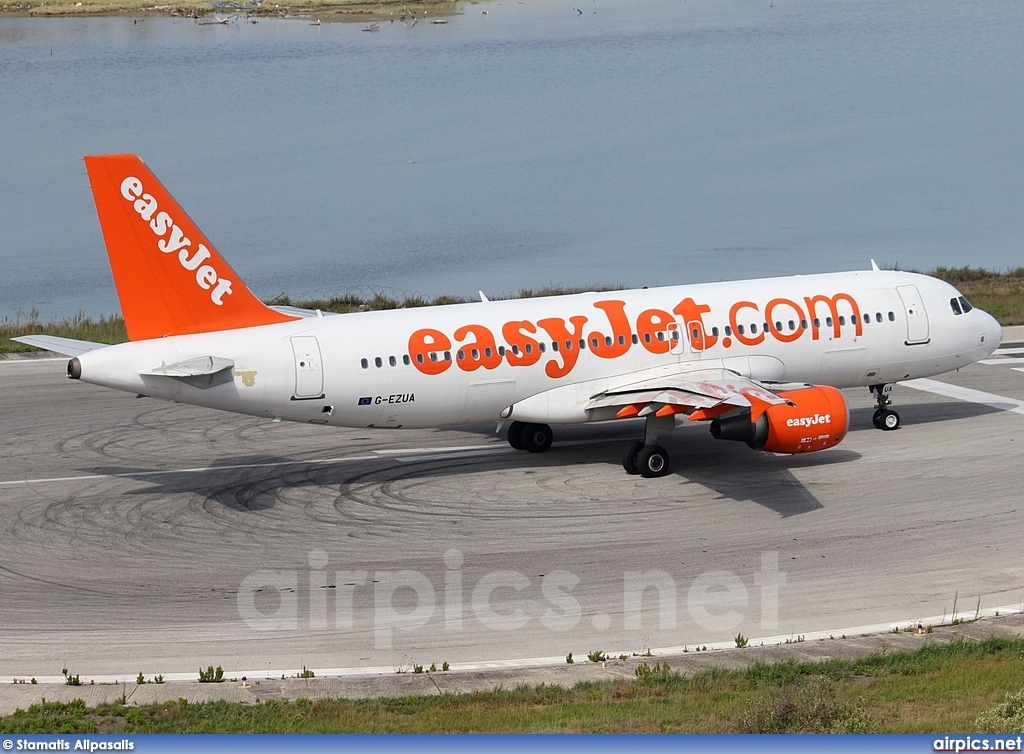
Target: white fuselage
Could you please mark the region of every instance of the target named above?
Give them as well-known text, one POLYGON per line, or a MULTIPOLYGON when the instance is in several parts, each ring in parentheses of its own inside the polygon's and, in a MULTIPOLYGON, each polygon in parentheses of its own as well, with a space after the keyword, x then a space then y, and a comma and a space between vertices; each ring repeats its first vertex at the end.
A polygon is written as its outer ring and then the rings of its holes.
POLYGON ((263 326, 137 341, 81 354, 81 380, 144 395, 257 416, 352 427, 429 427, 508 418, 510 406, 515 419, 555 423, 585 421, 593 417, 580 407, 592 396, 620 384, 682 371, 722 367, 759 381, 808 383, 845 387, 892 383, 956 370, 989 355, 999 345, 1001 330, 993 318, 978 309, 957 313, 950 301, 960 299, 957 290, 941 281, 914 273, 865 271, 333 315, 263 326), (233 367, 217 374, 186 378, 140 373, 202 357, 232 360, 233 367))

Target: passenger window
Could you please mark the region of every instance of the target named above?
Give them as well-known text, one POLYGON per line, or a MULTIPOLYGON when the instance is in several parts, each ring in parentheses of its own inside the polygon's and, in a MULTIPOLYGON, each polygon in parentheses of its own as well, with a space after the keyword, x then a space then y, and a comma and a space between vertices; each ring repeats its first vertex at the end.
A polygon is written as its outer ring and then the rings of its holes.
POLYGON ((737 326, 737 332, 739 335, 743 335, 745 331, 744 326, 741 324, 737 326))
POLYGON ((364 370, 368 368, 368 362, 366 358, 362 358, 360 364, 361 362, 361 366, 364 370))
POLYGON ((890 311, 889 313, 888 311, 888 317, 889 321, 893 322, 895 321, 895 317, 894 312, 890 311))
POLYGON ((815 328, 820 328, 820 319, 818 318, 814 318, 813 323, 815 328))
POLYGON ((558 342, 554 341, 550 344, 553 352, 558 352, 559 350, 558 342))
POLYGON ((730 336, 732 335, 731 328, 730 326, 725 326, 724 331, 726 336, 730 336))
POLYGON ((671 334, 671 338, 674 342, 678 342, 680 339, 680 334, 678 330, 673 330, 671 334))
POLYGON ((780 321, 776 321, 775 324, 776 331, 777 331, 781 332, 783 328, 782 329, 782 324, 780 321))
MULTIPOLYGON (((422 353, 418 353, 416 356, 417 363, 422 364, 424 363, 424 358, 422 353)), ((365 359, 364 362, 365 364, 365 359)))
POLYGON ((599 347, 600 342, 598 338, 594 336, 591 340, 591 345, 595 348, 599 347))
POLYGON ((618 338, 618 342, 620 346, 625 344, 625 336, 619 334, 618 338))
POLYGON ((657 334, 657 339, 660 341, 664 342, 666 339, 664 331, 658 331, 657 334))
POLYGON ((444 359, 447 363, 452 361, 451 351, 445 351, 444 354, 444 359))
POLYGON ((517 345, 513 345, 511 349, 511 350, 513 354, 518 356, 519 354, 519 349, 517 345))
POLYGON ((525 353, 528 354, 532 354, 533 350, 532 344, 528 343, 525 346, 525 353))
POLYGON ((950 299, 950 303, 952 310, 955 315, 959 315, 962 314, 961 308, 958 299, 954 297, 954 298, 950 299))
POLYGON ((538 345, 540 353, 545 353, 546 348, 545 343, 541 342, 538 345))
POLYGON ((802 330, 806 330, 808 326, 807 320, 802 319, 800 322, 800 327, 802 330))
POLYGON ((757 324, 751 324, 750 329, 752 334, 756 334, 758 331, 757 324))
POLYGON ((374 360, 375 366, 378 368, 382 367, 383 363, 381 358, 377 356, 374 360))
POLYGON ((839 324, 841 327, 846 325, 845 317, 846 316, 842 315, 839 318, 839 324))
POLYGON ((465 358, 465 354, 464 350, 460 349, 457 353, 457 360, 462 362, 465 358))
POLYGON ((473 360, 479 360, 480 358, 480 353, 478 349, 477 348, 473 348, 472 350, 471 348, 471 353, 473 360))
MULTIPOLYGON (((485 355, 487 358, 491 358, 491 357, 493 353, 491 348, 489 347, 485 347, 484 351, 485 355)), ((527 346, 528 351, 529 353, 529 346, 527 346)))
POLYGON ((796 325, 795 321, 791 320, 789 322, 788 320, 788 325, 789 329, 791 332, 796 330, 796 325))
POLYGON ((403 364, 407 366, 408 366, 412 363, 408 354, 404 354, 402 358, 403 358, 403 364))
POLYGON ((565 350, 571 352, 573 349, 573 343, 570 339, 565 342, 565 350))
POLYGON ((883 320, 882 315, 880 312, 876 312, 876 322, 881 323, 883 320))
POLYGON ((608 347, 612 346, 612 339, 610 336, 606 336, 605 339, 605 343, 606 347, 608 347))
POLYGON ((499 356, 504 357, 505 355, 505 347, 503 346, 498 346, 498 352, 499 356))
POLYGON ((632 335, 632 343, 635 345, 639 343, 639 339, 637 335, 635 333, 633 334, 632 335))
POLYGON ((711 332, 713 337, 718 337, 719 334, 719 330, 716 325, 715 327, 712 327, 712 331, 711 332))
POLYGON ((397 362, 396 357, 390 355, 389 360, 389 365, 394 368, 397 364, 397 362))
POLYGON ((580 339, 579 342, 579 348, 581 351, 586 349, 586 340, 584 339, 580 339))
POLYGON ((647 331, 644 335, 644 340, 647 344, 652 342, 651 334, 647 331))
POLYGON ((700 330, 697 328, 693 328, 691 332, 692 339, 697 341, 700 337, 700 330))
POLYGON ((867 312, 863 316, 863 320, 865 324, 871 323, 870 322, 870 316, 867 312))
POLYGON ((433 363, 438 361, 438 357, 436 352, 431 352, 429 355, 430 359, 433 363))

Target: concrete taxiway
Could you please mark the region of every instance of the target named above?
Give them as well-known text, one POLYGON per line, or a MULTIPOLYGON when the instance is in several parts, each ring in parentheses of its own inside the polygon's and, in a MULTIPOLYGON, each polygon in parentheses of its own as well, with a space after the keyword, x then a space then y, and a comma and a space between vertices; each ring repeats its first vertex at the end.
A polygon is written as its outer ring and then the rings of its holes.
POLYGON ((0 361, 0 681, 18 678, 60 679, 63 667, 86 678, 153 676, 195 678, 197 666, 220 665, 233 673, 273 679, 303 668, 374 672, 450 663, 464 668, 557 658, 731 642, 739 632, 748 638, 791 636, 916 619, 1024 603, 1024 559, 1019 541, 1024 438, 1024 343, 1008 343, 985 364, 893 390, 904 426, 893 433, 871 428, 872 401, 866 389, 844 391, 852 408, 852 430, 836 449, 801 457, 774 456, 710 438, 704 425, 683 428, 665 440, 675 472, 662 480, 630 477, 620 467, 621 452, 643 425, 628 423, 557 429, 553 450, 540 456, 511 451, 492 425, 430 431, 352 430, 281 424, 133 397, 65 379, 65 359, 0 361))

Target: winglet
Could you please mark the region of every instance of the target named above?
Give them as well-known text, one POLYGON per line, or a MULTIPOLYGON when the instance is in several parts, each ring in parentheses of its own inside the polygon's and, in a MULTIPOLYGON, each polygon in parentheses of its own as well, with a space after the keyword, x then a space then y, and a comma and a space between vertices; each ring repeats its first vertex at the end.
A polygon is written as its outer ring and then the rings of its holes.
POLYGON ((292 317, 267 307, 248 289, 218 252, 137 155, 126 154, 84 157, 113 276, 130 340, 240 328, 291 321, 292 317))

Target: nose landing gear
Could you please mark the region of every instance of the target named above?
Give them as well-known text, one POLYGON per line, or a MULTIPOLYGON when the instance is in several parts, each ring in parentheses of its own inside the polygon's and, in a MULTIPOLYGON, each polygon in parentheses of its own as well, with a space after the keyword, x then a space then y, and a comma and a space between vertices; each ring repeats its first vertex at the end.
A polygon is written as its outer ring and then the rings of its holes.
POLYGON ((868 388, 875 397, 877 407, 873 414, 872 419, 873 426, 884 431, 891 431, 899 428, 901 421, 898 413, 888 408, 892 403, 890 395, 893 383, 879 385, 872 385, 868 388))

